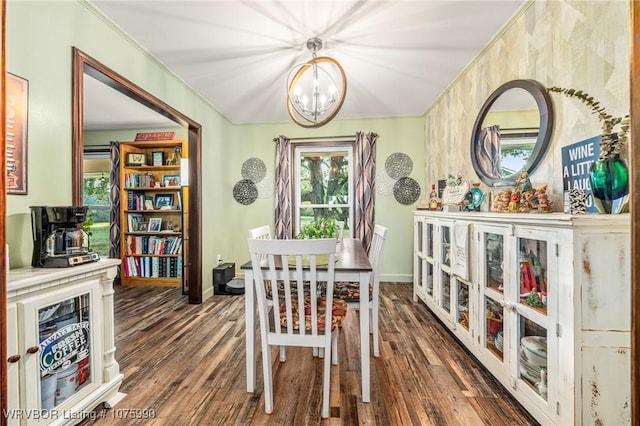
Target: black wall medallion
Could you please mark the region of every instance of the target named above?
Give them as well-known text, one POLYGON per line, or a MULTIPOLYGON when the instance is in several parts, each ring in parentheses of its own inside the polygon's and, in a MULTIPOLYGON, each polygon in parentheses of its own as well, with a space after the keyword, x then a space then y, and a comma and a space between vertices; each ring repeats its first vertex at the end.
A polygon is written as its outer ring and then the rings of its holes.
POLYGON ((404 205, 409 205, 415 203, 419 198, 421 191, 420 185, 413 179, 409 177, 405 177, 396 181, 393 191, 394 196, 396 200, 400 203, 404 205))
POLYGON ((235 200, 239 203, 243 205, 248 205, 256 201, 258 195, 258 191, 257 187, 255 183, 248 179, 242 179, 235 184, 233 188, 233 196, 235 200))

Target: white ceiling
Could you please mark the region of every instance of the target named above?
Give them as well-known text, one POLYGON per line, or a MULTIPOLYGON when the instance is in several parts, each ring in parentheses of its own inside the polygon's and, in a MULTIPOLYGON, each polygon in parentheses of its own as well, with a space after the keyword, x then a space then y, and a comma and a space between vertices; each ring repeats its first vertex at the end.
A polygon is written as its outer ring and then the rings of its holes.
POLYGON ((83 130, 104 130, 150 128, 158 128, 175 127, 176 123, 105 84, 85 73, 83 80, 83 93, 85 100, 83 104, 83 130))
POLYGON ((480 0, 356 1, 343 0, 311 1, 248 1, 92 0, 97 7, 190 86, 233 123, 253 123, 289 120, 286 108, 286 80, 291 67, 311 59, 305 43, 309 37, 319 36, 326 44, 318 56, 331 56, 341 63, 347 76, 348 86, 346 100, 337 118, 350 118, 421 115, 520 7, 526 0, 484 1, 480 0))

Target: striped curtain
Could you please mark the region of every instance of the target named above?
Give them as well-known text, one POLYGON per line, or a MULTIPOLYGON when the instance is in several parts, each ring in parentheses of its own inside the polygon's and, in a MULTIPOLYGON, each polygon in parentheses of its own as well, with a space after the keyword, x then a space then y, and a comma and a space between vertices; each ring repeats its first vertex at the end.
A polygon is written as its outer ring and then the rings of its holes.
POLYGON ((281 135, 277 138, 276 145, 276 156, 275 209, 275 219, 274 234, 276 239, 288 239, 293 237, 292 222, 291 199, 291 166, 291 144, 289 139, 281 135))
POLYGON ((110 205, 110 241, 109 258, 120 258, 120 217, 119 213, 120 209, 120 151, 119 142, 115 141, 110 141, 110 158, 111 162, 110 177, 110 191, 109 195, 110 205))
POLYGON ((476 156, 479 168, 489 177, 495 179, 501 179, 501 166, 500 162, 501 154, 501 137, 499 125, 493 125, 493 126, 482 128, 480 134, 479 143, 475 144, 476 156))
POLYGON ((354 223, 354 232, 353 236, 361 240, 366 251, 368 253, 373 234, 374 225, 374 211, 375 193, 374 188, 375 166, 375 145, 378 135, 372 132, 365 134, 361 132, 357 132, 354 148, 354 161, 355 199, 354 208, 355 212, 354 223))

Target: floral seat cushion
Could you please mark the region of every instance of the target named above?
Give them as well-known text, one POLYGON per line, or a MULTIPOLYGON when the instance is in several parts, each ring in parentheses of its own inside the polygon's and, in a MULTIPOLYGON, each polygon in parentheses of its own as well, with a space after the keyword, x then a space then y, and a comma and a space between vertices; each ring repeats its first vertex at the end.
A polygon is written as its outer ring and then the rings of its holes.
MULTIPOLYGON (((344 300, 334 299, 332 309, 332 318, 331 331, 341 326, 347 312, 347 304, 344 300)), ((318 330, 322 332, 325 328, 324 316, 326 311, 326 299, 321 297, 317 299, 318 301, 318 330)), ((307 296, 304 301, 305 319, 305 330, 310 331, 312 323, 311 308, 311 299, 307 296)), ((300 326, 299 322, 298 307, 297 300, 292 300, 292 306, 293 326, 294 330, 299 330, 300 326)), ((286 303, 280 303, 281 321, 281 325, 286 328, 287 325, 286 310, 286 303)))
MULTIPOLYGON (((336 282, 334 288, 334 298, 340 299, 349 303, 354 303, 359 302, 360 292, 360 284, 356 282, 336 282)), ((369 284, 369 300, 372 300, 373 290, 372 286, 369 284)))

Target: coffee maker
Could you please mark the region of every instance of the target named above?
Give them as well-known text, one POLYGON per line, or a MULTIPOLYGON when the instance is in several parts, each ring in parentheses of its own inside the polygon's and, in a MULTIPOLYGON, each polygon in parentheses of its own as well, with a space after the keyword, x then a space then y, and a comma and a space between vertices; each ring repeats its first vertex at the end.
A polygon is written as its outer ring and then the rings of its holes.
POLYGON ((99 260, 99 254, 88 252, 88 236, 81 227, 86 217, 87 207, 65 206, 52 207, 46 206, 31 206, 32 231, 34 243, 32 259, 32 267, 59 268, 73 266, 99 260))

